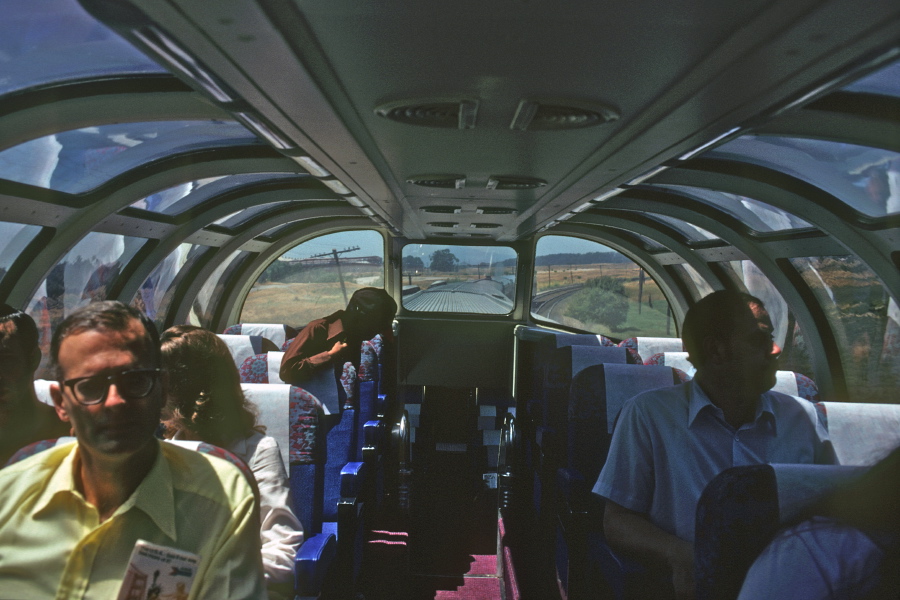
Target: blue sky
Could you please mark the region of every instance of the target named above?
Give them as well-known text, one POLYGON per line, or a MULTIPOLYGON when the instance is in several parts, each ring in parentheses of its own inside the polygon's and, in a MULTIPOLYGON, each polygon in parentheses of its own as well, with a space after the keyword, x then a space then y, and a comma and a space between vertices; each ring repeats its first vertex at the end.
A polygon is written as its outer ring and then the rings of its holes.
MULTIPOLYGON (((336 233, 319 237, 304 243, 287 253, 287 256, 294 258, 307 258, 313 255, 326 253, 334 249, 341 250, 352 247, 360 247, 358 251, 347 253, 341 256, 383 256, 383 238, 377 232, 369 230, 336 233)), ((596 243, 572 237, 551 235, 542 237, 538 244, 537 256, 562 253, 574 253, 607 252, 611 249, 596 243)), ((422 255, 414 249, 417 244, 410 244, 403 255, 422 255)), ((463 262, 468 262, 467 251, 454 252, 463 262)), ((428 257, 437 248, 448 247, 442 244, 427 250, 428 257)))

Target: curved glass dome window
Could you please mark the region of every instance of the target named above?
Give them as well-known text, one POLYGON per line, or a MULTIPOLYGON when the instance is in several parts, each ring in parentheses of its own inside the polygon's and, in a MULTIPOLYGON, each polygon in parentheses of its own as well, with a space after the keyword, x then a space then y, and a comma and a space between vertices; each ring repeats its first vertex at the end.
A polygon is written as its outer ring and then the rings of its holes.
POLYGON ((674 228, 692 242, 697 242, 713 240, 720 240, 717 236, 702 228, 682 220, 664 215, 654 214, 650 214, 652 218, 662 221, 674 228))
POLYGON ((96 188, 117 176, 140 165, 178 153, 209 148, 236 145, 263 144, 258 138, 241 125, 231 121, 204 120, 187 121, 110 124, 62 132, 33 140, 0 152, 0 177, 17 182, 73 194, 83 193, 96 188))
POLYGON ((843 88, 844 91, 869 93, 896 97, 900 95, 900 61, 897 61, 843 88))
POLYGON ((0 23, 0 96, 28 88, 67 81, 115 75, 126 75, 167 72, 85 11, 76 0, 3 0, 0 23))
POLYGON ((794 371, 815 379, 814 373, 806 342, 799 325, 782 296, 768 278, 752 261, 745 260, 719 263, 725 274, 740 289, 762 300, 772 321, 774 329, 773 335, 775 342, 783 349, 779 360, 779 369, 794 371))
POLYGON ((206 178, 181 184, 146 197, 132 204, 131 208, 174 216, 182 213, 210 199, 237 189, 268 181, 293 179, 302 180, 310 176, 291 173, 262 173, 258 174, 246 174, 206 178))
POLYGON ((210 248, 207 246, 182 243, 163 260, 157 264, 149 276, 145 279, 131 303, 135 307, 147 314, 161 329, 164 325, 165 319, 173 298, 175 290, 184 273, 188 272, 196 259, 210 248))
POLYGON ((405 309, 417 312, 460 313, 475 314, 510 314, 514 308, 516 276, 517 254, 512 248, 500 246, 495 247, 424 244, 407 244, 402 251, 402 270, 406 284, 403 290, 402 304, 405 309))
POLYGON ((247 208, 233 213, 215 221, 214 224, 222 227, 229 228, 239 227, 251 219, 273 209, 278 206, 288 205, 291 201, 281 201, 268 203, 247 208))
POLYGON ((809 223, 792 214, 762 202, 746 197, 719 191, 682 185, 666 184, 660 184, 655 187, 671 189, 712 205, 730 214, 753 230, 762 233, 807 228, 812 227, 809 223))
POLYGON ((296 245, 270 264, 260 276, 248 294, 241 311, 240 322, 255 323, 283 323, 297 327, 346 307, 350 294, 362 287, 384 287, 384 237, 376 230, 355 230, 318 236, 296 245))
POLYGON ((890 297, 875 275, 864 263, 854 256, 821 256, 790 259, 816 297, 824 312, 835 338, 843 367, 849 397, 837 400, 879 403, 897 403, 897 389, 900 384, 900 310, 895 300, 890 297))
POLYGON ((576 329, 602 335, 616 340, 635 336, 658 337, 674 337, 676 329, 666 298, 655 281, 644 273, 640 266, 623 254, 599 243, 570 236, 547 235, 540 238, 536 246, 534 282, 530 313, 536 320, 564 325, 576 329))
POLYGON ((191 308, 186 323, 207 328, 211 327, 217 305, 224 297, 225 286, 243 262, 251 253, 242 251, 235 251, 219 264, 201 288, 196 298, 191 304, 191 308))
POLYGON ((693 298, 696 301, 710 294, 714 291, 712 287, 707 280, 702 277, 690 264, 685 263, 671 265, 671 269, 675 271, 680 279, 684 282, 690 290, 693 298))
POLYGON ((45 356, 49 354, 49 345, 53 330, 71 312, 91 302, 108 299, 108 290, 115 282, 122 270, 145 243, 145 239, 105 233, 91 232, 83 238, 54 266, 29 303, 26 311, 40 324, 41 346, 45 356))
POLYGON ((19 258, 26 247, 42 229, 40 226, 5 222, 0 222, 0 280, 5 276, 14 262, 19 258))
POLYGON ((777 136, 742 136, 702 155, 744 161, 774 169, 801 179, 826 191, 856 210, 868 216, 879 217, 900 212, 900 154, 887 150, 831 141, 777 136))

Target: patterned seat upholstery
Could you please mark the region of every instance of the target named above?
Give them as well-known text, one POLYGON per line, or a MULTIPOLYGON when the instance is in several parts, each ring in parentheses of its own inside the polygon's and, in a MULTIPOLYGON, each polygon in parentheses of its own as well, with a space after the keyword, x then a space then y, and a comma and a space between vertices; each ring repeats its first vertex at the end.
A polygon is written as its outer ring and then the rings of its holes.
POLYGON ((278 347, 272 341, 260 336, 254 336, 231 334, 217 334, 217 336, 225 342, 229 349, 237 367, 240 368, 244 361, 251 356, 265 353, 271 351, 278 351, 278 347))
POLYGON ((222 334, 259 336, 267 339, 273 342, 279 349, 287 340, 297 336, 297 330, 287 325, 279 324, 242 323, 240 324, 231 325, 224 330, 222 334))
POLYGON ((281 384, 285 383, 279 378, 279 373, 281 361, 284 354, 283 352, 269 352, 258 354, 248 357, 239 367, 240 379, 241 383, 274 383, 281 384))
POLYGON ((670 352, 679 352, 684 351, 684 347, 680 338, 648 337, 632 337, 624 340, 618 344, 619 346, 634 349, 641 358, 645 360, 657 353, 670 352))

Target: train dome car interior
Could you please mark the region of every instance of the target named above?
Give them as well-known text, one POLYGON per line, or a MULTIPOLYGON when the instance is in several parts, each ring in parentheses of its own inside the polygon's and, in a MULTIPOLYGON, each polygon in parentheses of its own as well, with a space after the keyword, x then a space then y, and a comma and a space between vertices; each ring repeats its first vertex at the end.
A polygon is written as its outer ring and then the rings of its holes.
POLYGON ((808 0, 573 2, 514 0, 429 3, 285 0, 3 0, 0 30, 0 300, 29 312, 39 325, 45 355, 53 328, 71 311, 92 301, 115 298, 143 309, 161 329, 189 322, 227 336, 247 385, 277 385, 281 354, 305 323, 339 309, 360 286, 384 287, 399 305, 391 337, 364 343, 363 362, 332 391, 309 390, 356 443, 350 458, 366 466, 364 483, 340 489, 336 558, 322 584, 325 596, 378 598, 568 599, 627 597, 627 590, 590 565, 593 501, 588 490, 602 465, 602 439, 614 425, 579 421, 585 403, 611 410, 639 390, 686 381, 693 375, 678 333, 690 305, 718 288, 746 291, 766 301, 782 351, 778 389, 817 404, 850 464, 868 465, 885 445, 899 443, 900 339, 900 5, 894 0, 808 0), (861 449, 871 431, 882 446, 861 449), (395 358, 382 360, 382 341, 395 358))

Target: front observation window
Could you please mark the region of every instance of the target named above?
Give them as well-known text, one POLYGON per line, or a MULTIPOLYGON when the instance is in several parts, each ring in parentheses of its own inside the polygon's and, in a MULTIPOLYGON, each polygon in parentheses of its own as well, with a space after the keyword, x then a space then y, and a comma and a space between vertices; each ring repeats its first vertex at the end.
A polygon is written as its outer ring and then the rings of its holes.
POLYGON ((250 253, 236 250, 224 260, 212 273, 201 288, 191 305, 187 320, 188 324, 199 326, 206 328, 211 328, 214 318, 214 312, 218 306, 218 302, 225 297, 225 287, 235 272, 250 253))
POLYGON ((512 248, 501 246, 477 246, 422 244, 408 244, 402 250, 402 275, 404 280, 402 304, 406 310, 418 312, 433 312, 504 315, 512 312, 515 302, 516 277, 518 257, 512 248))
POLYGON ((384 287, 384 239, 379 232, 372 230, 360 230, 329 234, 310 239, 290 249, 269 265, 252 287, 243 305, 240 321, 246 323, 283 323, 299 329, 311 320, 318 319, 345 308, 351 295, 361 287, 384 287))
POLYGON ((876 403, 898 403, 897 387, 900 383, 900 311, 895 300, 891 298, 870 269, 855 256, 825 256, 791 259, 791 263, 799 272, 819 302, 833 332, 845 375, 849 401, 876 403))
POLYGON ((165 327, 166 317, 173 301, 177 287, 187 272, 191 271, 199 257, 211 249, 207 246, 182 243, 177 247, 161 262, 157 265, 143 283, 132 301, 132 305, 142 311, 156 323, 157 327, 161 330, 165 327))
POLYGON ((668 302, 656 282, 638 265, 621 253, 595 242, 573 237, 549 235, 541 238, 537 243, 531 313, 536 320, 549 324, 556 324, 609 337, 616 340, 637 336, 656 337, 676 337, 676 331, 668 302))

